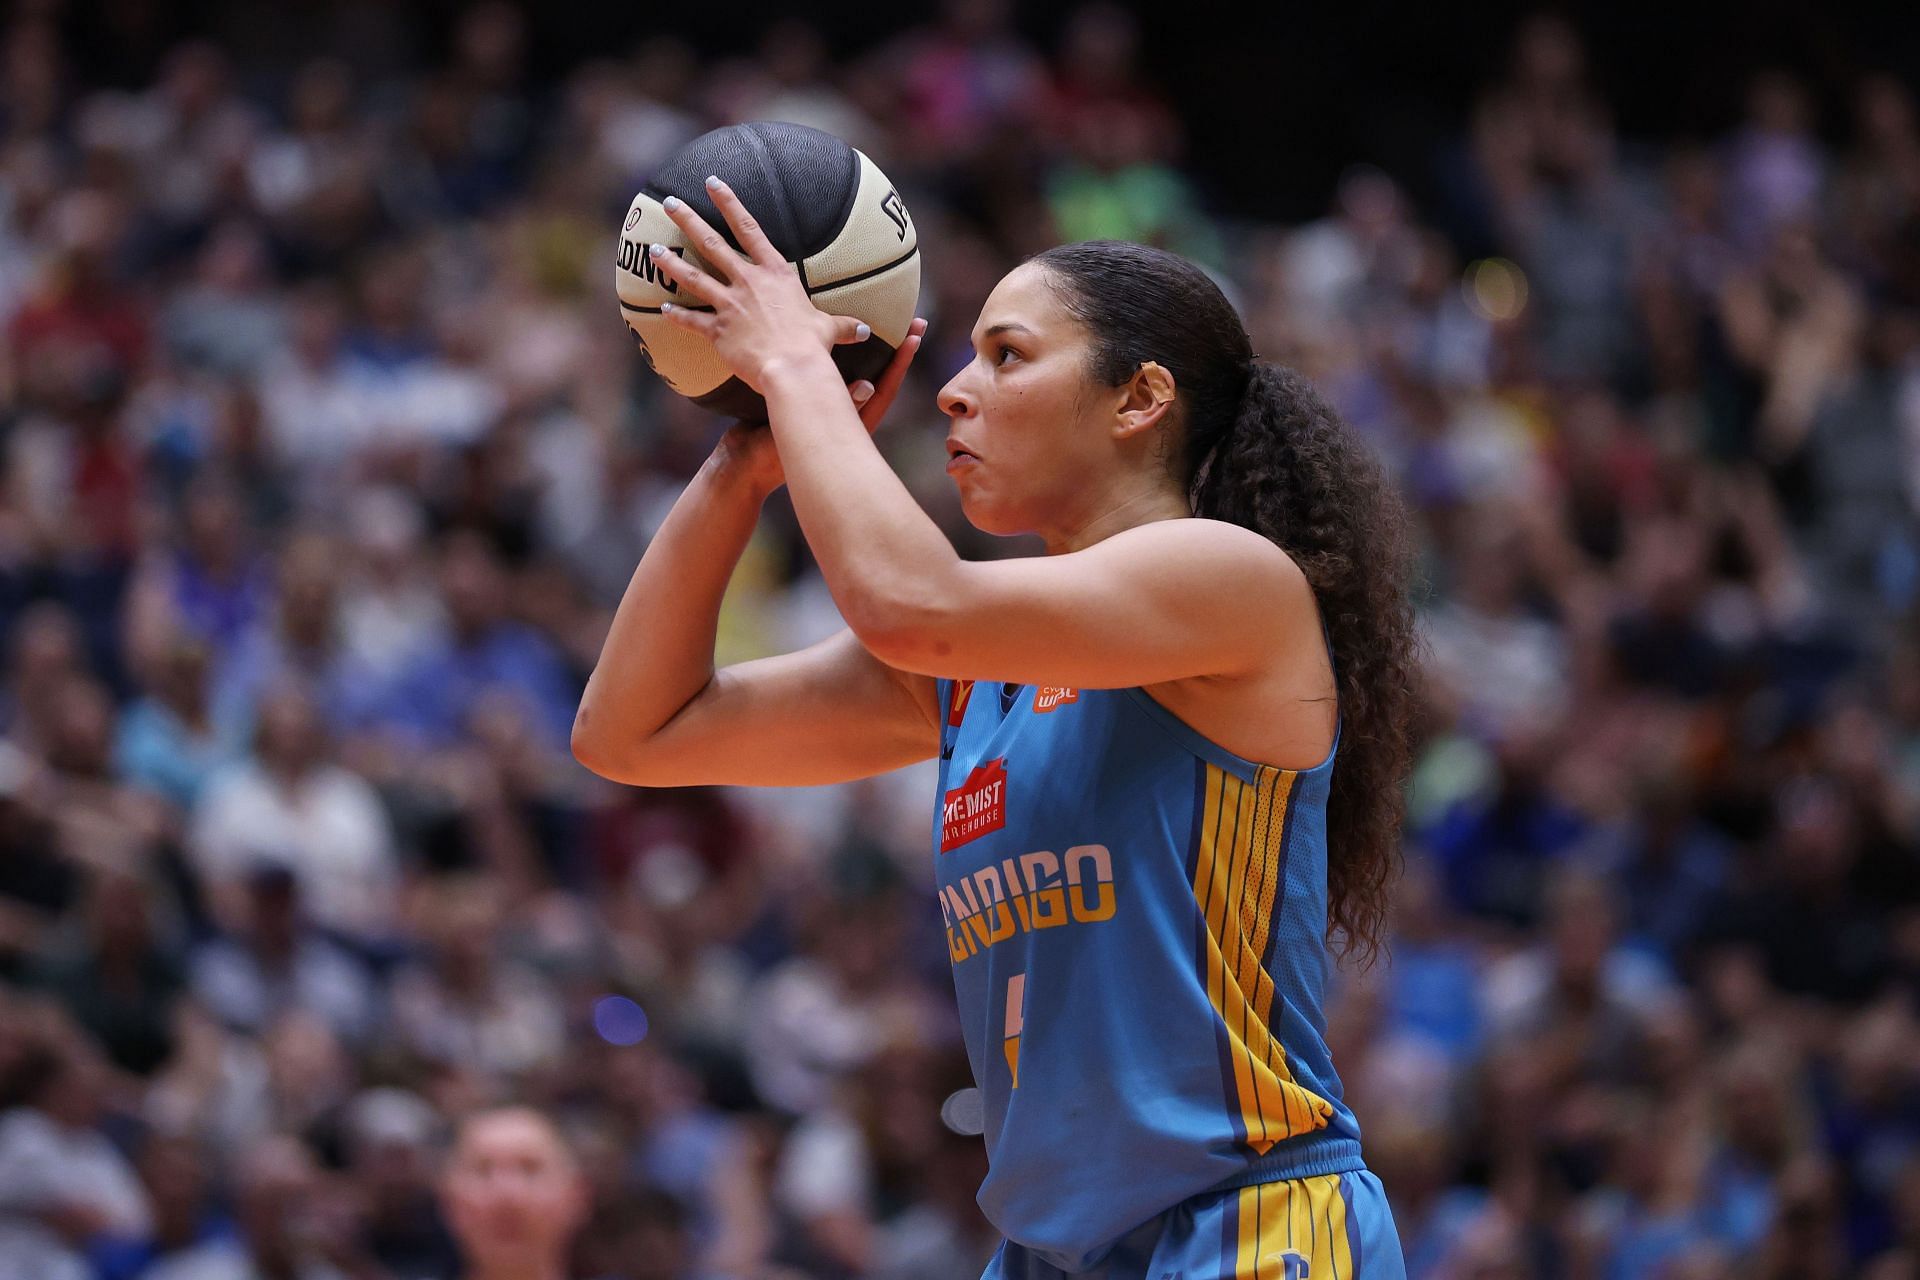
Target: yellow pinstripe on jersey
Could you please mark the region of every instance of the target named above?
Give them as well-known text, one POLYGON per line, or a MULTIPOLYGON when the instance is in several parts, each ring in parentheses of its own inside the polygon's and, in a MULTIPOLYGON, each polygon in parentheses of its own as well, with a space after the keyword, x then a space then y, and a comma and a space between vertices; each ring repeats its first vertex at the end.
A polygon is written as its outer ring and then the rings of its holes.
POLYGON ((1209 763, 1200 843, 1195 863, 1193 894, 1206 919, 1205 962, 1208 997, 1225 1024, 1237 1103, 1248 1145, 1262 1155, 1281 1139, 1326 1127, 1334 1111, 1328 1102, 1294 1082, 1284 1048, 1266 1023, 1273 1007, 1274 983, 1261 962, 1280 878, 1284 872, 1285 816, 1296 773, 1262 766, 1251 784, 1209 763))
POLYGON ((1232 1280, 1352 1280, 1355 1274, 1346 1222, 1348 1205, 1340 1190, 1341 1174, 1268 1183, 1241 1189, 1238 1193, 1238 1227, 1232 1280))

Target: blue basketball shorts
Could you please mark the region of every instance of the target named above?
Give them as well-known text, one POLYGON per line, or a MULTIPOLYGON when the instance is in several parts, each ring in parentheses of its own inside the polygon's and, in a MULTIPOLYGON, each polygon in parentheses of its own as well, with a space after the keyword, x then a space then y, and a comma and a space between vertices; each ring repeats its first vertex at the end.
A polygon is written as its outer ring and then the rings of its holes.
POLYGON ((1361 1171, 1273 1182, 1198 1196, 1180 1204, 1124 1236, 1101 1262, 1088 1271, 1068 1273, 1038 1259, 1017 1243, 1004 1241, 984 1272, 983 1280, 1052 1280, 1073 1275, 1078 1280, 1404 1280, 1406 1273, 1398 1236, 1382 1186, 1373 1172, 1361 1171))

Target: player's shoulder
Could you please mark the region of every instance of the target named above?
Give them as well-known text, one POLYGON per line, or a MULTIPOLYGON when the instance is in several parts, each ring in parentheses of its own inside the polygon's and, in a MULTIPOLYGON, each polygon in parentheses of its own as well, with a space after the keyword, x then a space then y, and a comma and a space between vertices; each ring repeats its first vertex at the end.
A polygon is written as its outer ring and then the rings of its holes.
POLYGON ((1305 576, 1295 560, 1283 548, 1256 530, 1214 518, 1197 516, 1147 522, 1117 533, 1102 544, 1113 554, 1180 571, 1196 583, 1233 583, 1251 587, 1263 583, 1287 592, 1306 586, 1305 576))

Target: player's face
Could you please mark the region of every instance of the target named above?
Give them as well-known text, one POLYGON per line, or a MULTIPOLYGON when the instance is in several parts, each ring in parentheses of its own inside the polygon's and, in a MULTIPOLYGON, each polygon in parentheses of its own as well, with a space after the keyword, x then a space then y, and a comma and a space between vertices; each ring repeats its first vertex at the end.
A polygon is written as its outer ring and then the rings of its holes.
POLYGON ((1089 339, 1085 327, 1060 304, 1042 267, 1027 263, 1003 278, 986 302, 971 334, 974 357, 939 393, 939 405, 950 418, 948 446, 965 448, 974 457, 950 459, 949 468, 968 519, 982 531, 1002 535, 1039 532, 1073 521, 1092 487, 1087 482, 1111 465, 1111 441, 1093 421, 1098 411, 1088 377, 1089 339))

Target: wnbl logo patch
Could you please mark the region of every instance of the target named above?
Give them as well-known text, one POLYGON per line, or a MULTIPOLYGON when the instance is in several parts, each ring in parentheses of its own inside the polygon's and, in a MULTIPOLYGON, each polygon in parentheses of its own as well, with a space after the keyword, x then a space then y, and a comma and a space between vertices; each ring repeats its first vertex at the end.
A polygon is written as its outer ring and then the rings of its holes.
POLYGON ((1036 713, 1047 713, 1061 706, 1079 701, 1078 689, 1062 687, 1040 687, 1035 690, 1033 709, 1036 713))

